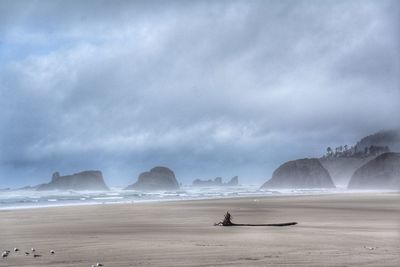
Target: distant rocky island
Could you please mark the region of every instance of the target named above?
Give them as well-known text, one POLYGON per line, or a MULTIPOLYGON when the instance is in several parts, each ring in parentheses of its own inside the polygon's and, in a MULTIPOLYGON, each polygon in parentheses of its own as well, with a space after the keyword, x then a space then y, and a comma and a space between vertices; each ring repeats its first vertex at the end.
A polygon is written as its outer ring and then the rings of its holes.
POLYGON ((351 178, 355 171, 365 164, 374 159, 381 154, 389 152, 400 152, 400 130, 385 130, 367 136, 363 138, 354 145, 350 146, 346 145, 342 145, 335 148, 327 147, 326 154, 319 159, 321 163, 328 171, 336 185, 347 186, 351 178))
POLYGON ((384 153, 375 158, 356 170, 352 176, 348 186, 349 189, 377 189, 400 190, 400 153, 384 153))
MULTIPOLYGON (((388 130, 375 133, 362 138, 352 146, 342 145, 334 148, 328 147, 325 154, 319 158, 308 158, 289 161, 278 167, 273 173, 272 178, 263 184, 261 188, 333 188, 337 186, 352 189, 387 189, 400 190, 400 159, 400 130, 388 130)), ((109 190, 104 181, 101 171, 89 170, 74 174, 61 176, 58 172, 54 173, 50 182, 34 186, 26 186, 16 190, 36 190, 40 191, 49 190, 109 190)), ((159 166, 140 174, 136 182, 126 187, 127 190, 179 190, 179 184, 173 171, 166 167, 159 166)), ((192 186, 199 187, 210 187, 237 186, 240 182, 236 175, 229 182, 223 182, 221 177, 205 180, 197 179, 192 182, 192 186)), ((9 191, 9 188, 1 188, 1 192, 9 191)))
POLYGON ((101 171, 93 170, 89 170, 87 171, 83 171, 75 174, 62 176, 56 171, 52 176, 52 180, 48 183, 39 185, 35 187, 37 191, 56 190, 78 190, 76 191, 93 190, 98 191, 109 190, 108 186, 105 183, 101 171))
POLYGON ((139 175, 137 182, 125 188, 127 190, 178 190, 179 186, 178 182, 173 171, 166 167, 157 166, 153 168, 148 172, 144 172, 139 175))
POLYGON ((271 179, 264 183, 261 188, 330 188, 336 188, 328 172, 321 164, 318 159, 314 158, 307 158, 305 159, 300 159, 292 161, 289 161, 283 164, 274 171, 271 179))
POLYGON ((198 187, 204 187, 223 186, 237 186, 239 183, 238 176, 234 176, 230 181, 224 183, 221 177, 218 177, 213 180, 212 179, 206 180, 197 179, 193 181, 192 185, 198 187))

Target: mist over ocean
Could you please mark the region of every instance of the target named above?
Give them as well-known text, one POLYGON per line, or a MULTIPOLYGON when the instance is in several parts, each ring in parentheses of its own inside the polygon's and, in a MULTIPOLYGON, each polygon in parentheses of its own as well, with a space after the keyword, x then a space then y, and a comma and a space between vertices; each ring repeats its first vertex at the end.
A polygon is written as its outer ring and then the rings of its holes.
POLYGON ((62 191, 58 190, 50 191, 20 190, 9 190, 1 192, 0 197, 0 210, 10 209, 33 208, 60 206, 85 205, 126 203, 132 203, 162 201, 194 200, 197 199, 214 199, 244 197, 276 196, 316 194, 341 193, 346 192, 344 188, 326 189, 278 189, 274 190, 260 189, 260 185, 242 185, 235 187, 205 187, 201 188, 189 186, 183 186, 179 191, 142 191, 124 190, 121 188, 113 188, 109 191, 62 191))

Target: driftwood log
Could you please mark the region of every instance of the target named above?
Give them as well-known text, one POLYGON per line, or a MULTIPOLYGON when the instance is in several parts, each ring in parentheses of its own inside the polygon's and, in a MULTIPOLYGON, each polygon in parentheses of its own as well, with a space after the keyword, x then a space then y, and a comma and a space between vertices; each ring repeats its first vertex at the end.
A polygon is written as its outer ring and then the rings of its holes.
POLYGON ((271 224, 238 224, 234 223, 231 221, 232 217, 230 213, 228 211, 225 215, 224 220, 218 223, 213 224, 216 226, 278 226, 278 227, 295 225, 298 223, 296 222, 281 223, 271 224))

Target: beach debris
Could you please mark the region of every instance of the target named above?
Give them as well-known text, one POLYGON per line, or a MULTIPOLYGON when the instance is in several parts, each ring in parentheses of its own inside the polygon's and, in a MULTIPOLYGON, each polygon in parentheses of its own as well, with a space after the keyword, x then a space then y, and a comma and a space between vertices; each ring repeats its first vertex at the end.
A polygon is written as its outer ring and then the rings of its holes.
POLYGON ((234 223, 231 221, 232 217, 230 213, 228 212, 227 211, 222 222, 213 224, 216 226, 278 226, 278 227, 295 225, 298 223, 296 222, 283 223, 267 224, 238 224, 234 223))
POLYGON ((20 250, 18 248, 14 248, 14 252, 18 252, 20 250))
POLYGON ((365 246, 363 247, 369 250, 374 250, 378 248, 379 247, 371 247, 365 246))
POLYGON ((96 266, 99 267, 103 266, 103 264, 99 263, 97 263, 96 266))
POLYGON ((31 254, 29 252, 25 252, 26 257, 27 256, 31 254))
POLYGON ((34 253, 33 256, 35 258, 43 256, 35 253, 34 253))
POLYGON ((50 250, 50 254, 55 254, 55 251, 54 250, 50 250))

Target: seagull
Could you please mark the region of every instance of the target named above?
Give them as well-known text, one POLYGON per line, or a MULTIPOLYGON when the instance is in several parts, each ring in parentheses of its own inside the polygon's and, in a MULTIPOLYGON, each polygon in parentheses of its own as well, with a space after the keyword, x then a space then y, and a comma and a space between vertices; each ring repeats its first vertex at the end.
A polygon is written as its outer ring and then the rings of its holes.
POLYGON ((2 254, 2 258, 6 258, 8 255, 8 254, 5 250, 2 254))
POLYGON ((20 250, 18 248, 14 248, 14 251, 17 252, 20 250))
POLYGON ((50 254, 55 254, 55 251, 54 250, 50 250, 50 254))
POLYGON ((29 252, 25 252, 25 255, 29 255, 30 253, 29 252))
POLYGON ((33 258, 40 257, 42 256, 37 254, 36 254, 32 255, 35 257, 33 258))
POLYGON ((34 252, 35 252, 35 248, 31 248, 31 251, 34 252))
POLYGON ((99 267, 103 266, 103 264, 99 263, 97 263, 96 266, 99 267))

